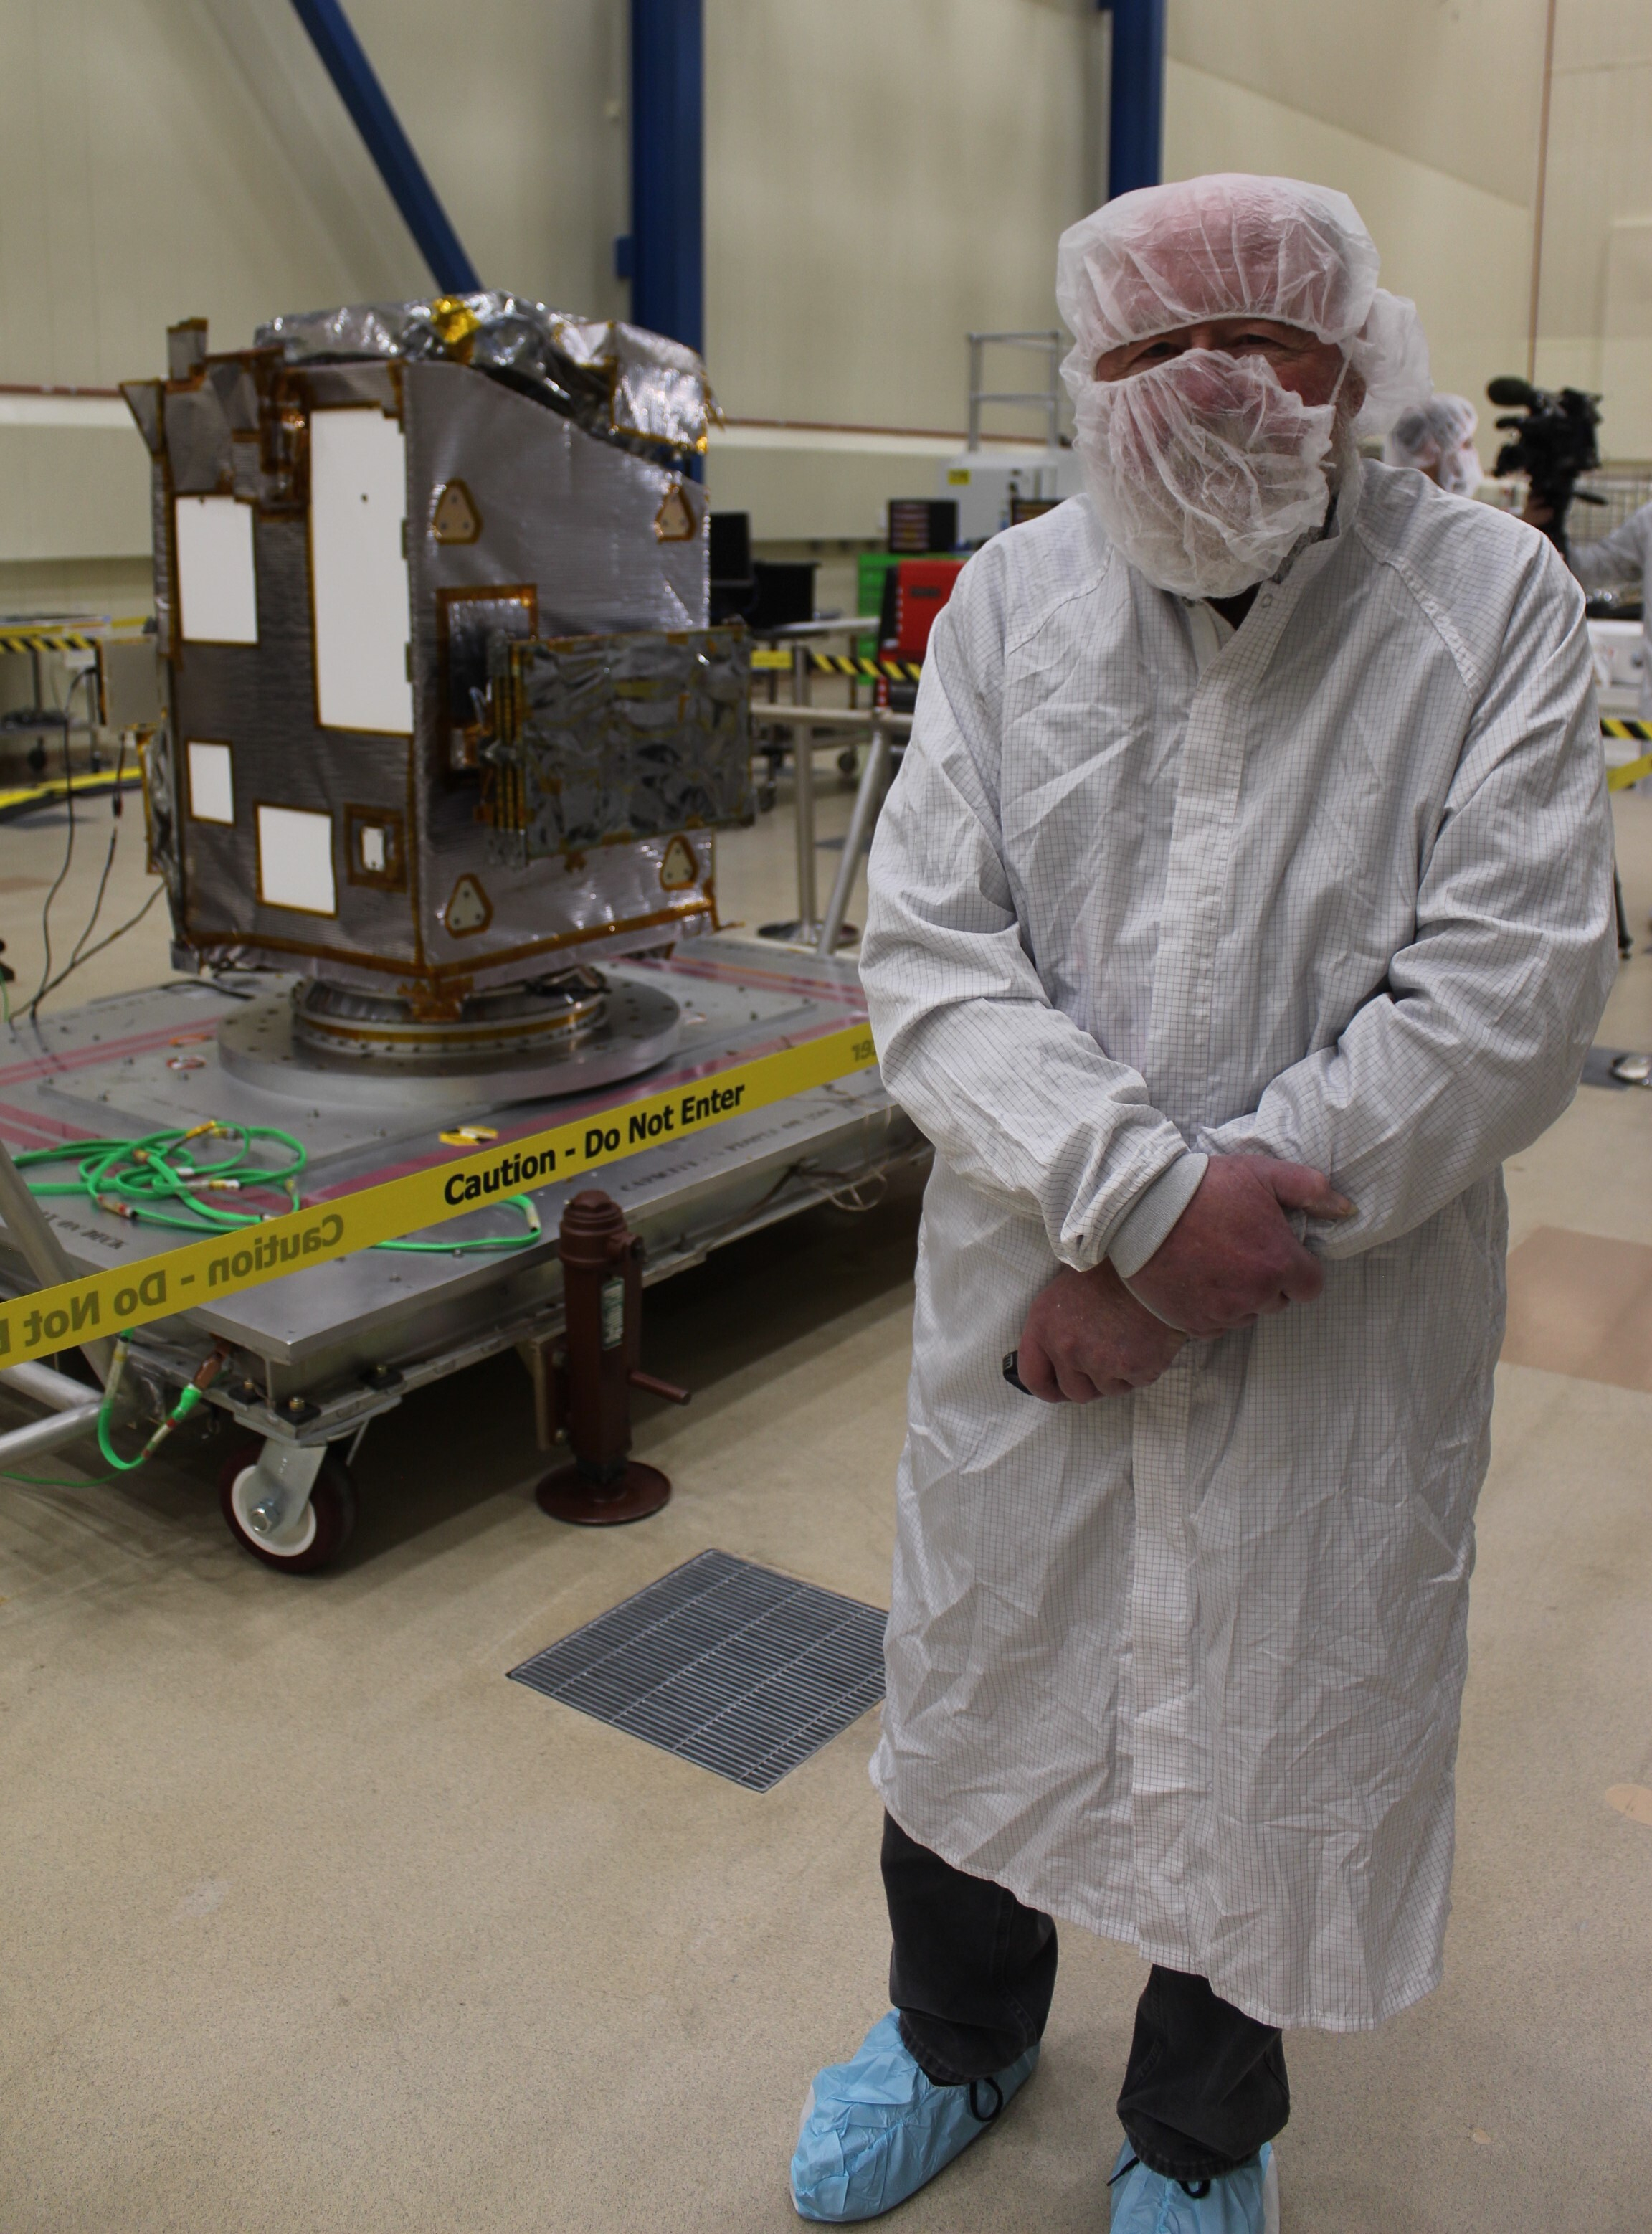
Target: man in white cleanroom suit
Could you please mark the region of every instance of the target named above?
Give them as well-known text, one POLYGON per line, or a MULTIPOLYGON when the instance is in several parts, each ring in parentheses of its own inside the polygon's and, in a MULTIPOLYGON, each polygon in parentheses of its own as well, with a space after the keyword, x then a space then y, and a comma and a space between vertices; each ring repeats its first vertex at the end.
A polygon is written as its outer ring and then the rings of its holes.
POLYGON ((1581 595, 1550 543, 1514 519, 1358 456, 1355 438, 1429 392, 1414 308, 1376 288, 1376 250, 1344 196, 1294 182, 1236 175, 1126 194, 1063 236, 1057 280, 1087 495, 992 540, 967 568, 931 638, 909 753, 876 839, 862 969, 886 1085, 936 1145, 923 1225, 878 1787, 884 1799, 893 2010, 810 2091, 792 2175, 803 2216, 845 2221, 889 2209, 981 2133, 1033 2067, 1055 1981, 1056 1917, 1125 1941, 1152 1962, 1125 2080, 1111 2224, 1133 2234, 1257 2234, 1277 2217, 1270 2144, 1289 2110, 1280 2027, 1370 2028, 1427 1993, 1440 1976, 1472 1530, 1504 1310, 1504 1158, 1532 1140, 1569 1102, 1615 969, 1610 830, 1581 595))

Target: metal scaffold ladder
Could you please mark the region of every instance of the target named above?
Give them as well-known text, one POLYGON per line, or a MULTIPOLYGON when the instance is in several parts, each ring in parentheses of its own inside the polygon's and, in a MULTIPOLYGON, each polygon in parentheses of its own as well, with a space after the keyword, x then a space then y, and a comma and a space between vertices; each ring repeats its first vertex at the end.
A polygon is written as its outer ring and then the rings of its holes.
POLYGON ((973 452, 982 447, 982 408, 989 404, 1041 410, 1046 415, 1046 447, 1054 451, 1059 445, 1061 402, 1060 364, 1066 337, 1059 330, 977 332, 967 334, 970 354, 967 447, 973 452), (1013 347, 1043 353, 1047 361, 1047 380, 1042 389, 1003 390, 986 389, 983 376, 985 351, 989 346, 1013 347))

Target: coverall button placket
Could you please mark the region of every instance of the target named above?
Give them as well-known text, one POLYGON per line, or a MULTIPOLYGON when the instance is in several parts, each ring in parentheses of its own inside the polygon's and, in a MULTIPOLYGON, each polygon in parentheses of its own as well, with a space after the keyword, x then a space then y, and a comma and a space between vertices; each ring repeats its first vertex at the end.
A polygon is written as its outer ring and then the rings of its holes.
MULTIPOLYGON (((1187 1534, 1188 1432, 1192 1372, 1173 1369, 1132 1400, 1136 1544, 1132 1612, 1136 1682, 1132 1770, 1133 1835, 1138 1933, 1156 1958, 1180 1961, 1192 1943, 1185 1904, 1192 1807, 1209 1787, 1208 1734, 1198 1725, 1194 1633, 1198 1606, 1187 1534)), ((1264 674, 1300 591, 1271 592, 1266 611, 1253 611, 1246 627, 1218 644, 1208 614, 1192 616, 1200 671, 1188 712, 1166 884, 1146 1075, 1156 1103, 1186 1131, 1207 1118, 1217 955, 1229 905, 1231 858, 1244 770, 1244 704, 1264 674)))
MULTIPOLYGON (((1207 1780, 1201 1770, 1202 1734, 1197 1728, 1193 1634, 1196 1604, 1186 1535, 1186 1440, 1192 1375, 1174 1369, 1133 1399, 1132 1446, 1136 1534, 1132 1611, 1134 1704, 1131 1777, 1135 1926, 1145 1946, 1174 1963, 1191 1944, 1185 1901, 1190 1805, 1207 1780)), ((1185 1130, 1204 1114, 1197 1101, 1210 1040, 1215 959, 1227 891, 1227 867, 1244 761, 1243 724, 1228 717, 1237 637, 1218 648, 1208 616, 1196 616, 1195 649, 1204 654, 1185 729, 1155 967, 1146 1075, 1157 1105, 1185 1130)))

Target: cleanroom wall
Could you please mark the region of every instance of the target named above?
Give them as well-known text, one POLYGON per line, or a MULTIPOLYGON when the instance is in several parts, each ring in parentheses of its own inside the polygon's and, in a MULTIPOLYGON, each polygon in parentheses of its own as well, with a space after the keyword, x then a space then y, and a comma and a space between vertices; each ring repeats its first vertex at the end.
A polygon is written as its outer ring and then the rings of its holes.
MULTIPOLYGON (((1528 369, 1534 219, 1539 188, 1547 0, 1392 0, 1381 11, 1333 0, 1170 0, 1166 113, 1166 176, 1218 167, 1283 171, 1340 186, 1355 199, 1383 251, 1385 281, 1417 299, 1431 338, 1437 384, 1482 401, 1488 377, 1528 369)), ((1603 393, 1603 452, 1611 460, 1652 459, 1652 24, 1644 8, 1618 0, 1556 0, 1542 220, 1535 377, 1544 385, 1576 384, 1603 393)), ((1494 439, 1487 427, 1480 447, 1489 464, 1494 439)))
POLYGON ((1603 393, 1603 448, 1612 458, 1652 460, 1652 14, 1617 0, 1559 0, 1557 13, 1543 244, 1536 377, 1545 384, 1575 383, 1603 393))
POLYGON ((1313 0, 1170 0, 1166 102, 1166 176, 1230 168, 1305 177, 1342 189, 1355 200, 1381 249, 1383 284, 1416 300, 1430 340, 1436 385, 1482 401, 1487 378, 1525 369, 1532 204, 1536 179, 1544 33, 1544 0, 1465 0, 1447 10, 1433 0, 1393 0, 1381 10, 1313 0))
POLYGON ((963 425, 968 330, 1051 327, 1055 235, 1084 210, 1086 61, 1094 28, 1093 0, 709 0, 708 10, 708 353, 723 405, 732 415, 953 430, 963 425))
MULTIPOLYGON (((0 80, 7 92, 0 153, 0 277, 9 312, 0 336, 0 382, 106 386, 162 369, 167 323, 204 314, 218 346, 245 345, 257 323, 279 310, 428 292, 430 276, 288 0, 11 0, 0 12, 0 80)), ((348 0, 350 17, 463 241, 490 282, 600 315, 623 310, 625 290, 612 277, 612 238, 627 222, 624 0, 493 0, 461 11, 432 0, 348 0)), ((0 472, 11 495, 0 520, 0 604, 45 585, 108 603, 116 591, 81 560, 140 558, 148 551, 147 457, 121 406, 92 407, 0 395, 0 472)))
MULTIPOLYGON (((708 353, 713 382, 730 417, 885 429, 962 428, 968 328, 1048 324, 1055 235, 1099 197, 1105 17, 1083 0, 706 0, 708 353)), ((166 323, 197 311, 232 345, 274 310, 425 291, 429 276, 286 0, 15 0, 0 15, 8 129, 0 139, 0 273, 10 312, 0 342, 0 382, 107 384, 158 368, 166 323)), ((1479 396, 1492 373, 1525 368, 1547 0, 1400 0, 1376 14, 1361 0, 1170 0, 1165 170, 1278 169, 1345 186, 1374 229, 1390 284, 1418 298, 1442 384, 1479 396)), ((354 23, 467 247, 486 279, 586 313, 624 312, 611 245, 628 228, 628 0, 346 0, 354 23)), ((1636 10, 1608 0, 1557 0, 1538 376, 1605 388, 1609 453, 1652 455, 1652 138, 1642 128, 1652 64, 1636 10)), ((104 412, 0 395, 0 567, 141 556, 148 536, 142 447, 111 405, 104 412)), ((709 480, 716 501, 750 509, 760 538, 872 537, 886 494, 930 489, 944 446, 893 434, 829 436, 745 426, 715 446, 709 480)))
MULTIPOLYGON (((426 291, 429 276, 288 0, 10 0, 0 14, 0 80, 9 89, 0 150, 0 265, 10 311, 0 336, 0 380, 107 384, 158 365, 166 323, 192 312, 206 316, 226 345, 248 342, 254 324, 274 311, 426 291)), ((625 226, 623 0, 494 0, 460 11, 439 0, 349 0, 350 17, 460 237, 488 282, 602 314, 619 307, 623 291, 611 277, 611 238, 625 226)))
MULTIPOLYGON (((707 0, 707 351, 715 387, 729 417, 886 429, 951 430, 950 443, 777 433, 738 424, 713 445, 708 475, 715 502, 749 512, 759 539, 868 539, 880 534, 888 496, 933 493, 940 458, 958 444, 966 417, 968 330, 1051 328, 1055 236, 1094 202, 1095 67, 1103 36, 1094 0, 841 0, 827 10, 807 0, 707 0)), ((1029 358, 994 366, 1019 386, 1037 382, 1042 369, 1029 358)), ((1038 429, 1027 414, 998 414, 998 427, 1027 434, 1038 429)))

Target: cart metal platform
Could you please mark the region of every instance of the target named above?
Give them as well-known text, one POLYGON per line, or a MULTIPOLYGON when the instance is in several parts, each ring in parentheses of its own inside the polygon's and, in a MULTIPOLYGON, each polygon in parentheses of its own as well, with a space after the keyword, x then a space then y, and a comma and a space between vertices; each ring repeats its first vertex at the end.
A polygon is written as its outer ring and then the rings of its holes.
MULTIPOLYGON (((594 1183, 613 1196, 645 1245, 649 1283, 700 1263, 718 1246, 826 1200, 863 1202, 867 1186, 930 1152, 872 1070, 679 1140, 626 1155, 571 1182, 530 1190, 545 1231, 532 1245, 495 1254, 365 1252, 309 1269, 157 1323, 135 1336, 133 1356, 154 1379, 181 1385, 217 1343, 232 1354, 207 1399, 270 1445, 313 1448, 353 1438, 409 1391, 508 1348, 542 1345, 561 1329, 561 1277, 554 1235, 566 1196, 594 1183)), ((220 1061, 216 1027, 284 980, 183 981, 99 1002, 14 1032, 0 1047, 0 1133, 14 1153, 92 1136, 134 1136, 211 1119, 283 1127, 305 1144, 304 1202, 316 1203, 452 1158, 438 1134, 458 1120, 494 1127, 501 1147, 551 1123, 624 1107, 627 1101, 842 1028, 866 1013, 854 963, 720 935, 697 940, 672 959, 611 963, 604 972, 622 1003, 629 991, 652 1010, 663 991, 682 1005, 681 1033, 666 1060, 624 1083, 531 1101, 489 1103, 473 1081, 454 1081, 450 1108, 434 1106, 428 1090, 363 1104, 323 1092, 313 1101, 265 1089, 220 1061)), ((67 1199, 42 1204, 77 1271, 141 1261, 176 1245, 177 1235, 67 1199)), ((439 1241, 520 1230, 514 1213, 491 1207, 416 1238, 439 1241)), ((0 1234, 0 1279, 14 1295, 36 1284, 5 1234, 0 1234)))

